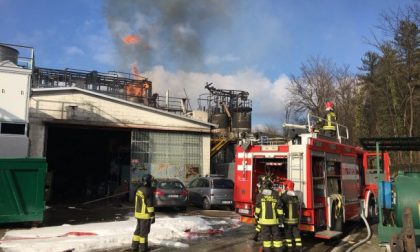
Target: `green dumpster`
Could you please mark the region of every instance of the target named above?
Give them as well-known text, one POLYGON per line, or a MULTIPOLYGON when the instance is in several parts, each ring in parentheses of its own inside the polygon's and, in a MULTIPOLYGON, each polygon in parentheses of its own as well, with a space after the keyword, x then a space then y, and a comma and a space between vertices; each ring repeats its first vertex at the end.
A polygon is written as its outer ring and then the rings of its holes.
POLYGON ((47 164, 45 158, 2 158, 0 161, 0 223, 19 222, 38 222, 43 221, 44 211, 45 206, 44 195, 45 177, 47 169, 47 164))

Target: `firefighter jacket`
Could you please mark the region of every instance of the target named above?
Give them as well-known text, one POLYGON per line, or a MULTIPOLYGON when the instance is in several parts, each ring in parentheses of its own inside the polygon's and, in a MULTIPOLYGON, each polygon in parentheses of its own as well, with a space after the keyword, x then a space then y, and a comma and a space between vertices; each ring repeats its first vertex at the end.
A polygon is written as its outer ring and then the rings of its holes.
POLYGON ((273 190, 268 189, 264 189, 262 192, 257 195, 256 203, 255 208, 255 217, 260 225, 276 225, 282 222, 283 214, 282 203, 277 192, 273 190))
POLYGON ((285 224, 294 225, 298 224, 299 220, 300 203, 298 198, 294 191, 287 191, 280 196, 284 208, 284 222, 285 224))
POLYGON ((153 202, 153 193, 151 188, 142 186, 137 189, 136 193, 135 202, 135 218, 140 219, 151 219, 155 215, 154 211, 153 202))

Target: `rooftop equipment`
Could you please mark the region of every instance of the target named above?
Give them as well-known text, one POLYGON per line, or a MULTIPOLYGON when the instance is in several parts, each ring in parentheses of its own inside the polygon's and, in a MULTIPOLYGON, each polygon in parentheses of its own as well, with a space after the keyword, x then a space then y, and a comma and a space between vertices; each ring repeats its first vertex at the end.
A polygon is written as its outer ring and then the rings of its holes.
POLYGON ((248 99, 249 93, 245 91, 238 90, 218 89, 212 86, 214 84, 207 82, 205 86, 209 93, 200 95, 199 101, 199 108, 202 110, 207 110, 209 114, 209 122, 219 125, 218 129, 214 130, 215 135, 232 138, 237 138, 241 132, 251 132, 251 121, 252 101, 248 99))

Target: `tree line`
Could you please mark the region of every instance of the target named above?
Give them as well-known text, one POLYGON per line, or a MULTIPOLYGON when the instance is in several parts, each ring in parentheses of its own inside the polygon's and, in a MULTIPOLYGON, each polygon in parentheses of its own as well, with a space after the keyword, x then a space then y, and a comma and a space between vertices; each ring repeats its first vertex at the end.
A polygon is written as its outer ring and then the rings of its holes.
MULTIPOLYGON (((334 101, 338 123, 348 126, 351 143, 357 144, 360 137, 407 137, 420 136, 420 35, 419 31, 420 11, 420 4, 415 4, 402 9, 385 12, 381 15, 383 21, 377 28, 386 35, 385 39, 379 40, 373 34, 370 43, 373 49, 368 51, 362 56, 358 74, 351 74, 348 66, 336 66, 331 60, 319 57, 311 57, 301 65, 301 75, 292 77, 288 89, 290 94, 286 109, 286 122, 303 122, 307 113, 319 116, 324 115, 324 105, 326 101, 334 101)), ((407 159, 406 154, 398 154, 399 160, 407 159)), ((410 154, 409 158, 412 163, 414 157, 410 154)))

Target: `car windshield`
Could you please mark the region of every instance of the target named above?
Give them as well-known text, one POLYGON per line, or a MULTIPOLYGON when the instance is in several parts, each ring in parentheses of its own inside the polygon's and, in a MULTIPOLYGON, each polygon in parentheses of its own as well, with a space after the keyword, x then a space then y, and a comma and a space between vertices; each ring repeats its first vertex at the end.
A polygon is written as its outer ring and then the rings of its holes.
POLYGON ((183 189, 184 187, 184 186, 181 182, 177 181, 163 181, 158 184, 158 186, 159 188, 164 189, 183 189))
POLYGON ((213 179, 213 184, 214 188, 221 189, 233 189, 234 187, 234 182, 228 179, 215 179, 214 181, 213 179))

